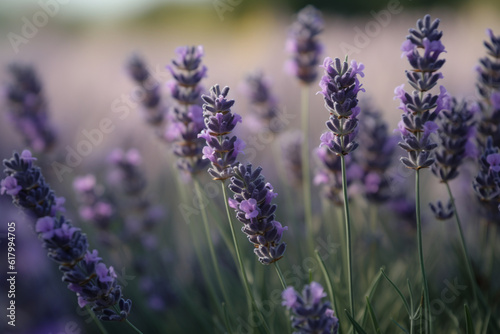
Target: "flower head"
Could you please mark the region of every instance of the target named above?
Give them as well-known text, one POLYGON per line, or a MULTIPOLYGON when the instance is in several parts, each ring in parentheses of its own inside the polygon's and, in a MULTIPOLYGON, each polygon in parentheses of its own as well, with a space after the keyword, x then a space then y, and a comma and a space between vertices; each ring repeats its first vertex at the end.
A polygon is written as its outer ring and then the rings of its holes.
POLYGON ((293 328, 299 330, 294 333, 332 333, 337 334, 339 326, 338 319, 334 316, 334 312, 331 308, 329 302, 320 302, 326 295, 321 285, 315 281, 310 284, 305 286, 301 294, 295 291, 294 287, 289 287, 283 291, 282 296, 283 300, 282 305, 286 306, 291 311, 292 315, 291 319, 293 328))

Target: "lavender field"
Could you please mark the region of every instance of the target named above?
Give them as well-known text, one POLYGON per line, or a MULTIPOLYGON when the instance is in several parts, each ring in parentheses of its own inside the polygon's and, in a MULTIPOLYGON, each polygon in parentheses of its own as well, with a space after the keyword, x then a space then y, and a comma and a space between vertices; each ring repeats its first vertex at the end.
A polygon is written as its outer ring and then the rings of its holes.
POLYGON ((378 1, 333 7, 328 2, 215 0, 211 1, 78 2, 45 0, 0 3, 0 157, 3 162, 0 186, 0 333, 74 334, 83 333, 500 333, 500 247, 498 243, 500 208, 500 7, 494 1, 443 1, 432 6, 405 0, 378 1))

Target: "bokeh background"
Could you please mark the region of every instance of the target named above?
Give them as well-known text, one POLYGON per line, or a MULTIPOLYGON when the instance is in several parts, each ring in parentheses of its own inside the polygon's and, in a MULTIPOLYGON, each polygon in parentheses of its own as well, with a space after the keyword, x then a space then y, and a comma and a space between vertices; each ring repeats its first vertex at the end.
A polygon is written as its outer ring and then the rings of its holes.
MULTIPOLYGON (((428 13, 441 19, 442 41, 446 48, 443 84, 453 96, 475 99, 475 65, 485 52, 482 43, 487 28, 500 33, 500 2, 493 0, 390 1, 382 0, 321 1, 179 0, 91 0, 51 0, 27 1, 2 0, 0 6, 0 86, 4 86, 10 81, 5 67, 14 61, 33 65, 41 80, 48 103, 51 121, 59 136, 56 148, 42 159, 47 167, 54 161, 64 162, 68 146, 74 148, 83 138, 82 131, 96 128, 103 117, 111 118, 116 128, 70 173, 60 182, 52 175, 51 184, 58 194, 67 198, 68 216, 90 236, 91 245, 100 246, 92 239, 97 233, 92 227, 79 222, 72 182, 76 176, 94 172, 100 181, 106 179, 106 158, 112 149, 136 147, 142 153, 150 197, 164 209, 165 215, 158 232, 162 237, 165 269, 188 287, 197 285, 197 275, 189 261, 189 231, 182 222, 177 209, 181 200, 172 193, 176 183, 170 177, 175 174, 174 159, 167 146, 161 144, 143 119, 139 107, 132 107, 128 116, 121 120, 111 108, 117 99, 134 98, 136 88, 128 76, 125 65, 133 52, 143 56, 162 84, 171 79, 165 67, 175 56, 176 47, 186 45, 203 45, 205 52, 203 62, 208 68, 208 76, 202 82, 207 88, 216 83, 231 87, 231 97, 237 101, 233 110, 251 120, 251 110, 241 88, 244 76, 259 68, 269 78, 281 108, 291 115, 289 129, 300 128, 298 83, 284 70, 284 63, 288 57, 284 47, 288 27, 293 21, 295 12, 310 2, 324 12, 325 29, 320 38, 325 46, 323 56, 344 58, 346 50, 341 46, 348 44, 357 47, 349 56, 366 65, 364 84, 369 104, 383 113, 391 128, 395 128, 400 116, 392 90, 405 81, 406 60, 401 58, 400 45, 417 19, 428 13), (16 47, 11 43, 12 33, 22 35, 26 21, 33 22, 33 16, 43 10, 43 6, 50 6, 55 13, 30 37, 16 47), (360 36, 390 4, 396 5, 400 12, 389 16, 386 25, 373 32, 364 43, 359 44, 360 36)), ((74 333, 73 324, 84 333, 96 333, 95 324, 85 322, 88 316, 79 314, 74 295, 66 289, 54 264, 47 259, 32 229, 30 220, 10 204, 7 196, 0 196, 0 231, 5 233, 7 221, 13 220, 17 222, 18 312, 16 331, 6 327, 5 316, 1 316, 0 333, 74 333)), ((14 150, 21 151, 24 147, 22 137, 7 119, 2 101, 0 120, 0 158, 8 158, 14 150)), ((321 96, 311 95, 311 144, 317 145, 327 117, 321 96)), ((264 165, 268 180, 278 183, 278 173, 270 161, 271 149, 259 149, 253 163, 264 165)), ((148 311, 139 312, 131 320, 149 332, 166 332, 164 327, 156 327, 148 317, 155 315, 148 311)), ((178 311, 183 317, 165 316, 166 321, 179 322, 174 327, 184 328, 182 323, 191 321, 190 311, 178 311)), ((0 245, 0 277, 4 277, 6 269, 6 246, 3 241, 0 245)), ((0 284, 0 307, 4 309, 6 286, 3 278, 0 284)), ((111 252, 106 263, 119 266, 120 256, 111 252)), ((128 331, 123 324, 110 324, 109 332, 128 331)), ((125 294, 137 287, 139 279, 131 279, 130 288, 124 287, 125 294)), ((181 289, 184 285, 174 284, 173 290, 181 289)), ((252 133, 255 129, 249 128, 241 133, 252 133)), ((140 298, 140 292, 127 293, 140 298)), ((192 300, 204 300, 202 295, 192 300)))

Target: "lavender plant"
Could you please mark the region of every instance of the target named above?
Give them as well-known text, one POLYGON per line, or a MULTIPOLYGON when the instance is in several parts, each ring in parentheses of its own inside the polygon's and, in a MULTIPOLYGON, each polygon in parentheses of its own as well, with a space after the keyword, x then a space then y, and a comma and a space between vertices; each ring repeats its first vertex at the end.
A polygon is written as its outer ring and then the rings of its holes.
POLYGON ((389 172, 393 159, 392 158, 396 147, 397 137, 388 133, 388 128, 387 123, 383 120, 380 112, 366 108, 369 110, 363 110, 363 117, 360 121, 359 141, 363 144, 357 152, 356 159, 362 170, 362 174, 361 178, 364 197, 371 203, 378 204, 386 203, 390 198, 394 196, 394 189, 391 188, 391 180, 389 172))
POLYGON ((292 54, 292 59, 287 62, 285 66, 289 73, 295 76, 301 84, 301 124, 303 135, 303 140, 301 153, 303 178, 303 183, 302 187, 304 206, 304 213, 308 238, 308 243, 311 250, 314 248, 313 221, 312 215, 311 192, 311 177, 309 161, 310 157, 309 132, 309 120, 310 116, 309 109, 309 86, 316 81, 318 73, 317 67, 323 46, 318 39, 318 35, 323 31, 323 20, 320 12, 315 7, 308 5, 297 14, 296 20, 290 28, 286 45, 286 49, 292 54))
POLYGON ((167 84, 170 90, 171 95, 178 104, 172 108, 175 116, 175 120, 167 130, 166 136, 174 138, 174 154, 179 157, 178 166, 183 171, 193 174, 205 169, 208 164, 207 160, 202 159, 202 149, 204 145, 203 139, 198 138, 198 134, 205 128, 200 96, 204 90, 200 84, 201 79, 206 76, 207 67, 201 64, 201 57, 204 55, 202 46, 194 47, 179 47, 176 51, 178 59, 172 61, 172 65, 166 67, 175 79, 167 84))
POLYGON ((234 170, 234 176, 231 178, 229 188, 234 194, 233 198, 229 200, 229 206, 235 210, 237 219, 243 224, 242 231, 246 234, 248 239, 254 246, 254 252, 261 263, 267 265, 275 262, 279 260, 283 257, 286 247, 285 243, 281 242, 283 231, 288 230, 288 227, 283 227, 275 218, 276 204, 270 203, 278 195, 273 190, 272 184, 266 182, 264 176, 261 174, 262 168, 253 169, 251 164, 244 165, 240 163, 234 170))
POLYGON ((286 49, 292 56, 291 60, 287 62, 286 67, 289 73, 297 77, 301 83, 308 85, 312 83, 316 80, 318 73, 317 66, 319 63, 319 58, 323 48, 322 44, 318 40, 318 36, 323 30, 323 20, 320 11, 310 4, 297 13, 296 20, 290 28, 286 45, 286 49))
POLYGON ((438 58, 446 50, 441 42, 442 32, 438 30, 439 18, 432 22, 429 14, 423 18, 418 20, 416 29, 410 29, 407 37, 401 48, 403 55, 407 57, 412 69, 406 72, 409 84, 415 89, 411 95, 403 90, 404 85, 399 86, 395 89, 396 97, 401 100, 400 109, 404 111, 399 126, 402 140, 398 145, 408 152, 408 157, 402 157, 401 162, 408 168, 416 170, 416 210, 418 251, 424 289, 425 315, 426 326, 432 334, 432 327, 430 321, 430 303, 428 286, 423 256, 420 212, 419 169, 431 167, 435 160, 431 154, 438 145, 430 138, 431 134, 436 132, 438 127, 434 121, 441 110, 447 107, 446 103, 448 98, 446 89, 440 85, 440 95, 435 95, 429 91, 436 86, 438 80, 444 76, 439 71, 446 60, 438 58))
POLYGON ((342 62, 337 58, 334 60, 328 57, 324 61, 323 66, 325 73, 320 82, 321 94, 323 95, 326 109, 329 111, 330 117, 326 124, 327 128, 331 131, 324 133, 321 137, 321 146, 326 146, 333 153, 340 156, 341 162, 342 182, 344 209, 345 216, 347 257, 347 269, 349 281, 350 311, 354 317, 355 311, 353 286, 352 263, 351 226, 347 190, 347 184, 345 156, 354 151, 358 145, 354 140, 356 135, 358 122, 357 117, 360 111, 357 96, 360 91, 364 91, 358 79, 358 76, 364 77, 363 69, 364 65, 352 60, 350 66, 347 61, 342 62))
POLYGON ((43 91, 43 86, 39 79, 35 70, 32 66, 13 63, 8 68, 12 81, 6 86, 6 106, 8 111, 8 115, 10 120, 24 138, 24 143, 36 152, 49 152, 56 143, 57 137, 52 125, 50 123, 47 103, 43 91))
POLYGON ((235 101, 226 98, 230 88, 226 86, 221 92, 219 85, 215 84, 210 90, 210 96, 206 95, 201 95, 204 102, 203 109, 204 122, 206 127, 198 136, 206 140, 206 145, 202 150, 204 159, 208 159, 212 165, 207 172, 216 180, 224 181, 234 175, 234 168, 237 164, 237 157, 239 153, 243 152, 245 145, 244 141, 234 136, 229 136, 236 126, 242 119, 240 115, 231 112, 231 108, 235 101))
POLYGON ((282 151, 282 156, 283 164, 289 180, 290 180, 292 185, 299 187, 303 184, 303 175, 301 155, 300 153, 302 149, 303 141, 303 137, 300 131, 291 131, 287 133, 284 133, 280 139, 282 151))
POLYGON ((338 319, 334 315, 334 311, 331 309, 330 302, 321 302, 326 295, 322 286, 316 282, 312 282, 308 285, 305 285, 300 295, 293 287, 289 287, 283 291, 282 296, 283 300, 282 305, 286 306, 292 313, 291 319, 292 323, 292 328, 296 330, 293 334, 318 333, 325 334, 330 333, 337 334, 339 327, 338 319))
POLYGON ((264 75, 262 71, 255 71, 255 72, 248 74, 245 78, 243 89, 245 94, 249 100, 253 112, 255 112, 265 125, 265 128, 273 133, 280 133, 283 129, 283 125, 280 119, 276 98, 271 91, 271 85, 268 79, 264 75))
POLYGON ((489 223, 494 224, 498 223, 500 216, 500 212, 498 211, 498 207, 500 200, 500 150, 498 147, 494 146, 492 137, 488 137, 485 144, 484 150, 479 158, 479 171, 473 182, 473 188, 483 207, 483 214, 489 223))
POLYGON ((488 28, 487 33, 490 40, 483 42, 487 52, 487 56, 480 59, 479 64, 476 68, 477 73, 477 90, 482 100, 479 101, 480 113, 480 120, 478 126, 478 139, 481 146, 485 146, 487 137, 491 135, 494 146, 500 146, 500 55, 500 36, 495 36, 492 30, 488 28))
POLYGON ((130 312, 132 303, 130 299, 123 299, 120 285, 118 285, 113 267, 107 267, 99 256, 97 250, 90 251, 86 235, 78 228, 73 226, 62 214, 65 210, 63 205, 65 201, 63 197, 56 197, 54 192, 46 182, 39 168, 32 164, 35 159, 28 150, 24 150, 21 155, 15 152, 12 158, 4 161, 6 178, 2 180, 1 194, 6 193, 11 196, 15 205, 24 209, 37 219, 35 229, 43 243, 43 247, 47 249, 49 258, 59 264, 59 268, 63 274, 62 280, 68 284, 68 288, 77 294, 79 307, 90 306, 100 320, 115 321, 125 321, 132 325, 127 319, 130 312))
POLYGON ((162 103, 160 91, 160 84, 150 73, 144 60, 138 55, 134 54, 129 60, 127 64, 127 69, 131 78, 140 88, 142 98, 140 100, 146 121, 153 126, 160 126, 164 124, 166 115, 166 111, 162 103))

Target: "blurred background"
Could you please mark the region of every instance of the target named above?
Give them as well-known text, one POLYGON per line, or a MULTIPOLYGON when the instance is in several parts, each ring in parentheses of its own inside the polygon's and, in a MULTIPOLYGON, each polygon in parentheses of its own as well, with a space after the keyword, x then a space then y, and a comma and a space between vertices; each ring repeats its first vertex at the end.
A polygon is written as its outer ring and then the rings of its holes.
MULTIPOLYGON (((325 47, 323 56, 344 58, 346 54, 366 66, 363 82, 367 104, 382 112, 392 131, 400 119, 399 102, 393 100, 394 88, 406 81, 404 71, 409 65, 401 56, 400 47, 409 29, 426 13, 441 19, 442 41, 446 48, 443 84, 453 96, 475 99, 475 73, 474 68, 485 53, 483 45, 487 27, 500 34, 500 2, 495 0, 353 0, 349 1, 255 0, 45 0, 2 0, 0 6, 0 86, 5 87, 11 80, 6 67, 13 62, 33 65, 40 79, 52 124, 58 138, 54 149, 40 159, 57 194, 67 198, 68 216, 88 234, 92 246, 101 247, 96 240, 99 232, 79 221, 77 202, 71 183, 77 176, 93 172, 102 183, 106 178, 105 159, 114 148, 138 148, 143 158, 150 198, 164 209, 166 217, 159 233, 170 241, 174 232, 190 239, 177 208, 181 200, 170 194, 176 182, 166 178, 176 173, 174 157, 146 123, 134 98, 137 88, 127 74, 126 65, 133 53, 141 55, 159 82, 167 105, 170 101, 164 84, 172 78, 165 66, 175 58, 175 48, 186 45, 204 45, 203 62, 209 70, 203 84, 207 89, 214 84, 231 87, 230 98, 237 100, 233 111, 242 115, 251 128, 251 111, 242 86, 245 75, 259 69, 268 77, 281 109, 290 115, 289 129, 300 128, 298 82, 285 71, 284 64, 289 56, 284 49, 287 32, 297 10, 311 3, 323 12, 326 30, 319 37, 325 47), (110 118, 114 128, 78 165, 59 180, 50 167, 54 161, 64 163, 69 151, 85 138, 81 131, 99 128, 102 118, 110 118), (116 112, 116 105, 129 107, 126 116, 116 112)), ((1 333, 69 333, 68 324, 73 323, 85 333, 95 332, 95 325, 86 322, 87 316, 79 314, 74 294, 66 289, 54 264, 48 260, 28 222, 23 225, 20 211, 12 206, 7 196, 0 196, 0 232, 6 232, 6 221, 15 220, 19 229, 17 246, 19 271, 18 324, 17 331, 6 327, 4 315, 0 324, 1 333)), ((0 117, 0 159, 25 148, 22 137, 2 110, 0 117)), ((175 264, 174 274, 190 286, 196 286, 196 275, 191 265, 179 260, 191 255, 178 255, 177 245, 166 244, 162 262, 175 264)), ((322 97, 314 94, 318 87, 314 85, 311 91, 311 145, 317 146, 327 118, 322 97)), ((258 148, 252 163, 264 165, 268 180, 278 183, 278 176, 269 157, 272 151, 258 148)), ((151 332, 161 331, 149 325, 147 311, 134 321, 151 332)), ((2 309, 6 287, 4 278, 6 261, 2 260, 0 290, 2 309)), ((106 263, 119 266, 120 256, 111 252, 106 263)), ((109 331, 122 330, 121 324, 110 324, 109 331)), ((248 128, 241 133, 255 134, 255 129, 248 128)), ((5 89, 0 88, 0 98, 4 101, 5 89)), ((6 247, 3 242, 0 246, 3 255, 6 247)), ((283 213, 282 221, 290 215, 283 213)))

